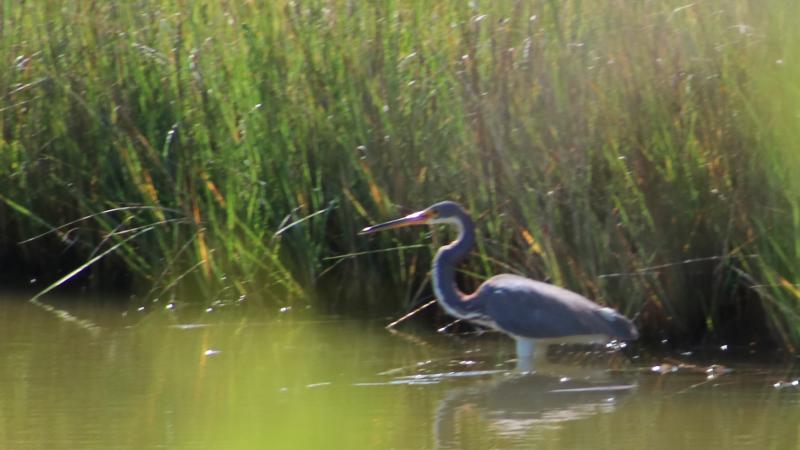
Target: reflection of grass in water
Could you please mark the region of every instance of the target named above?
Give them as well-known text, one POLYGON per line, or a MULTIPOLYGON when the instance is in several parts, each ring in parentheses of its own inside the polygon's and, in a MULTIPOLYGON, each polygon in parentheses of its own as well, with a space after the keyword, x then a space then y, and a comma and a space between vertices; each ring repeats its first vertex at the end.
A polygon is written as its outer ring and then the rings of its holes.
MULTIPOLYGON (((177 4, 152 0, 131 4, 58 6, 44 2, 6 6, 0 51, 10 69, 0 74, 2 135, 0 157, 8 239, 30 236, 76 217, 130 204, 172 208, 119 210, 60 233, 75 260, 85 260, 130 236, 121 232, 155 224, 157 229, 121 246, 115 256, 88 268, 100 279, 124 268, 162 300, 200 287, 199 301, 248 299, 269 304, 301 297, 316 282, 337 307, 385 308, 385 283, 407 287, 410 298, 427 270, 429 252, 412 248, 334 260, 324 258, 392 246, 393 234, 372 241, 354 236, 363 225, 446 197, 463 201, 477 216, 483 238, 467 273, 479 278, 510 269, 570 287, 638 317, 647 331, 695 339, 765 333, 758 315, 763 307, 772 335, 786 342, 798 342, 798 204, 795 171, 797 167, 797 33, 791 21, 798 7, 786 0, 755 4, 656 2, 639 5, 569 1, 465 6, 461 1, 370 6, 357 3, 197 2, 177 4), (361 296, 335 295, 353 289, 361 296)), ((40 239, 21 248, 30 263, 57 242, 40 239)))

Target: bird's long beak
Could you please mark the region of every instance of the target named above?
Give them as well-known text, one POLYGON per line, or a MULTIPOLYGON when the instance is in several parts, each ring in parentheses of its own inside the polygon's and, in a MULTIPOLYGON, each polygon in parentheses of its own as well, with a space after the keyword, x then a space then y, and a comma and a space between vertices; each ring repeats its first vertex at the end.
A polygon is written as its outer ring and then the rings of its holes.
POLYGON ((404 217, 383 223, 367 227, 361 230, 359 234, 363 235, 385 230, 409 226, 426 224, 432 216, 428 210, 423 210, 411 214, 404 217))

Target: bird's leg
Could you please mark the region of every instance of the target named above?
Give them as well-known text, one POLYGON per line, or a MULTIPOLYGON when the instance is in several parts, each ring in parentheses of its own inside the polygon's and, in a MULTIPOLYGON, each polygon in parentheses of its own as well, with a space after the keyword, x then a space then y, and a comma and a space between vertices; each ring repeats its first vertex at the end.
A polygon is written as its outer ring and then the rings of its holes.
POLYGON ((515 339, 516 345, 516 354, 517 360, 516 371, 525 373, 534 372, 534 365, 536 346, 536 339, 517 338, 515 339))

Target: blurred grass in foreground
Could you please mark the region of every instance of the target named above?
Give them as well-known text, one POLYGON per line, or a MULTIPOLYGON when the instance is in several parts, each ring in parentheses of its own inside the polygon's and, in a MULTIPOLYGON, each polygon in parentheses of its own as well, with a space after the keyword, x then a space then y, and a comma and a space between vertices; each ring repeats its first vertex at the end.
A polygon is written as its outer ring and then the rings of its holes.
POLYGON ((117 244, 119 251, 86 269, 86 279, 103 288, 112 280, 135 287, 145 302, 193 298, 203 305, 222 306, 238 302, 283 305, 323 288, 318 305, 334 310, 386 310, 415 297, 434 249, 425 238, 395 233, 370 240, 354 235, 362 226, 448 198, 463 202, 477 218, 482 236, 477 257, 465 269, 465 284, 472 285, 498 271, 515 271, 569 287, 634 316, 651 338, 671 336, 690 342, 771 340, 790 346, 800 343, 800 203, 797 178, 800 132, 800 37, 793 21, 800 7, 790 0, 681 2, 565 1, 493 2, 328 2, 186 1, 74 2, 0 2, 0 94, 0 233, 14 266, 55 279, 117 244), (85 216, 90 217, 20 246, 16 243, 85 216))

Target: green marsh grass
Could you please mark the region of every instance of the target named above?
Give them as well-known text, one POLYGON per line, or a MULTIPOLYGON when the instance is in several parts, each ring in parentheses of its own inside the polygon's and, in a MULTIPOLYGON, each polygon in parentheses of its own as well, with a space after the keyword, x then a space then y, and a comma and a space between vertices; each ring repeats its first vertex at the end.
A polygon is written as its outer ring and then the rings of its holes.
MULTIPOLYGON (((55 280, 117 244, 117 252, 84 269, 94 281, 122 272, 144 303, 160 305, 176 300, 214 306, 243 303, 273 307, 307 302, 330 311, 399 311, 406 302, 423 302, 424 285, 434 247, 425 233, 407 232, 367 239, 355 235, 363 226, 448 198, 463 202, 478 219, 481 237, 476 254, 464 268, 464 286, 472 286, 494 273, 512 271, 564 285, 635 317, 648 338, 690 342, 776 342, 790 347, 800 342, 800 263, 798 183, 798 33, 791 20, 799 9, 790 0, 681 2, 563 1, 465 2, 227 1, 48 2, 1 3, 0 54, 6 69, 0 72, 0 225, 6 245, 24 267, 35 267, 55 280), (15 244, 83 216, 90 218, 21 245, 15 244), (42 262, 42 254, 63 255, 42 262)), ((447 237, 435 230, 434 245, 447 237)))

